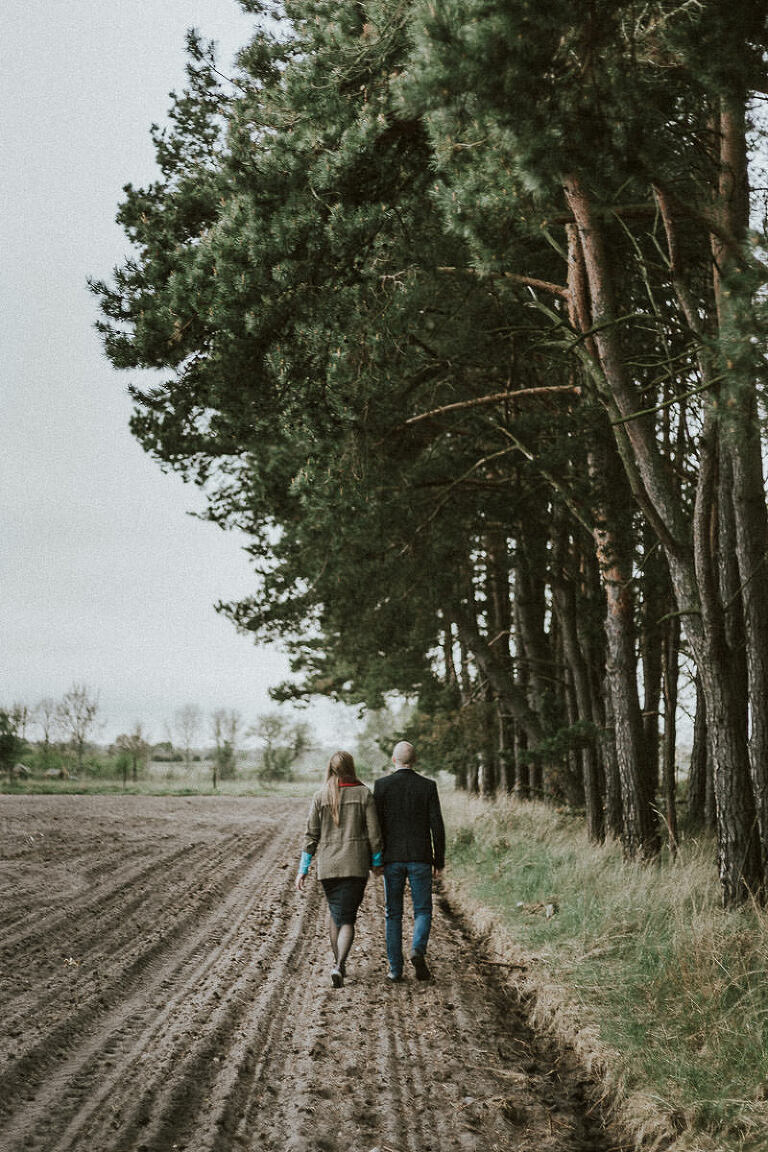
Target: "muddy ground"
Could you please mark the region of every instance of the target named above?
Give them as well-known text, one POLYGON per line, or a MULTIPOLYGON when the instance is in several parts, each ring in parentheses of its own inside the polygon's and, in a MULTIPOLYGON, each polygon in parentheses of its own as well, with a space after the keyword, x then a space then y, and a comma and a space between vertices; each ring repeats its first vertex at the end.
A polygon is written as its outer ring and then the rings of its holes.
POLYGON ((321 887, 312 880, 303 898, 293 889, 306 801, 279 799, 0 796, 0 1148, 5 1152, 264 1152, 507 1152, 606 1152, 618 1143, 604 1132, 575 1066, 532 1033, 500 969, 490 966, 443 899, 438 902, 430 948, 435 980, 391 986, 385 980, 382 882, 369 881, 345 988, 332 989, 321 887))

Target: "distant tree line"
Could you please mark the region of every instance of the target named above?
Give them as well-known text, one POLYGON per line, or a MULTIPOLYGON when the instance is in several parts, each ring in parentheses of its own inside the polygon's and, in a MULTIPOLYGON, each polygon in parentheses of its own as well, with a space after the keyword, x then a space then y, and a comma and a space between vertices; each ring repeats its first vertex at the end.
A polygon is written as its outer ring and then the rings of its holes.
POLYGON ((649 3, 504 0, 385 0, 341 5, 332 0, 285 0, 282 23, 257 28, 232 81, 222 80, 209 47, 190 34, 189 87, 174 99, 168 126, 152 129, 160 176, 145 189, 128 186, 118 217, 135 250, 110 283, 96 282, 106 351, 116 367, 165 369, 165 383, 132 387, 134 434, 154 457, 208 488, 210 519, 247 531, 257 575, 253 596, 221 607, 241 629, 288 646, 299 681, 276 690, 279 700, 317 692, 376 708, 390 691, 420 702, 409 733, 470 790, 550 796, 583 809, 590 837, 618 836, 628 857, 648 859, 677 844, 676 723, 682 668, 695 686, 695 737, 687 795, 690 822, 715 828, 724 902, 765 895, 768 874, 768 550, 761 412, 766 370, 766 238, 750 156, 758 137, 759 98, 766 90, 766 4, 749 0, 649 3))
POLYGON ((82 770, 87 749, 96 727, 99 709, 98 695, 85 684, 74 682, 58 701, 52 697, 43 697, 34 707, 22 702, 16 702, 9 707, 0 707, 0 770, 12 776, 33 729, 37 729, 40 737, 40 756, 43 769, 51 769, 59 746, 67 746, 71 751, 78 771, 82 770))
MULTIPOLYGON (((207 747, 203 712, 197 704, 187 704, 175 711, 172 723, 167 725, 167 739, 154 745, 140 721, 128 732, 119 734, 107 750, 117 774, 127 781, 137 782, 152 761, 184 764, 186 770, 204 758, 210 765, 213 786, 236 777, 243 739, 255 739, 260 747, 256 774, 264 780, 290 780, 294 767, 313 746, 313 738, 308 724, 290 719, 276 711, 259 717, 255 724, 245 729, 242 716, 237 710, 220 708, 210 714, 208 732, 213 743, 207 747)), ((36 732, 36 766, 45 774, 68 777, 71 766, 79 776, 86 767, 87 753, 92 749, 99 710, 98 694, 83 683, 76 683, 58 701, 47 696, 33 706, 18 702, 9 707, 0 707, 0 775, 6 774, 11 781, 16 774, 28 775, 29 767, 21 761, 32 748, 32 735, 36 732)), ((99 772, 105 765, 99 760, 99 772)))

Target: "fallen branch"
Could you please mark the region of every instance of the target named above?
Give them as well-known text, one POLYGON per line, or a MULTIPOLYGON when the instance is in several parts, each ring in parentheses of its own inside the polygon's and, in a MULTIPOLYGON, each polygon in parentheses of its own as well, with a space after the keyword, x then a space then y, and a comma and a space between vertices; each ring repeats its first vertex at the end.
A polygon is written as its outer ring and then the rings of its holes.
POLYGON ((506 962, 487 959, 479 959, 477 962, 482 964, 509 968, 522 971, 526 971, 528 966, 525 964, 513 962, 506 962))

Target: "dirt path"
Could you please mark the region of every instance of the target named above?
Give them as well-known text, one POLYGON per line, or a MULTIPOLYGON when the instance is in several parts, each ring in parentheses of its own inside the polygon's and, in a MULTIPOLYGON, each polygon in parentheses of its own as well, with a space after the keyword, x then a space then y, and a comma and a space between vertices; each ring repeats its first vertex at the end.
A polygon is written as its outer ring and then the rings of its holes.
POLYGON ((492 968, 483 963, 444 903, 437 909, 430 948, 436 980, 389 986, 384 979, 382 889, 379 881, 369 882, 346 987, 331 989, 321 892, 314 882, 303 899, 292 888, 306 803, 289 800, 2 796, 0 800, 0 1148, 5 1152, 263 1152, 492 1152, 605 1152, 613 1146, 585 1105, 578 1076, 534 1037, 492 968))

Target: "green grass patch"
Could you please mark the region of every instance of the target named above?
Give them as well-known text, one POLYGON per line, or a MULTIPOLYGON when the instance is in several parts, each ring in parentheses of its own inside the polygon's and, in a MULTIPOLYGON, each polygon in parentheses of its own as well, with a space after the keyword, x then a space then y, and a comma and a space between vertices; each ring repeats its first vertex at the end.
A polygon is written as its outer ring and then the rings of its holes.
POLYGON ((72 795, 99 795, 214 796, 251 796, 255 797, 282 796, 309 797, 319 785, 319 780, 302 779, 275 783, 262 781, 253 775, 222 782, 213 790, 210 776, 191 779, 182 777, 170 778, 155 775, 135 781, 129 781, 124 787, 120 779, 92 776, 75 779, 58 779, 30 778, 22 781, 0 782, 0 794, 9 795, 51 794, 72 795))
POLYGON ((696 1148, 696 1133, 721 1152, 765 1149, 768 1126, 768 920, 764 911, 751 907, 725 912, 720 906, 714 843, 707 838, 687 842, 677 857, 644 867, 624 863, 617 845, 596 846, 587 842, 582 820, 540 804, 508 802, 492 805, 455 795, 447 801, 450 868, 472 898, 494 910, 522 950, 542 962, 568 1004, 620 1055, 622 1090, 654 1100, 687 1129, 678 1147, 696 1148))

